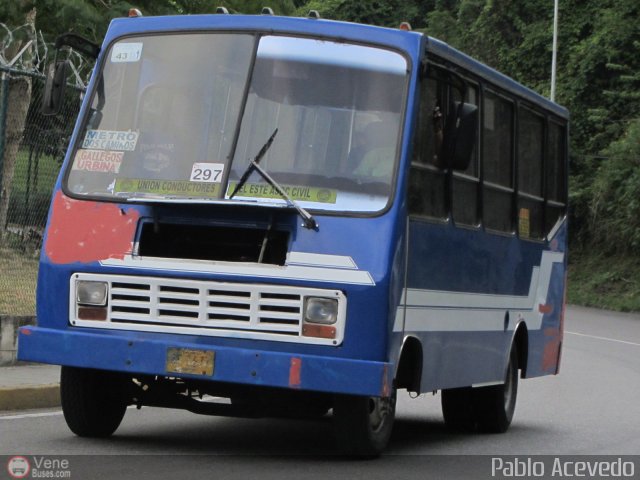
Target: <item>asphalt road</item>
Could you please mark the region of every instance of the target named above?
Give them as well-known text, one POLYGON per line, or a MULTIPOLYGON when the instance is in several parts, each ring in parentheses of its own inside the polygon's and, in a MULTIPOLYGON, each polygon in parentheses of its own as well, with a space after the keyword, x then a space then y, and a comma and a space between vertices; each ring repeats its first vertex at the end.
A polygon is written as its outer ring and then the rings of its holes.
MULTIPOLYGON (((209 476, 235 478, 324 478, 334 476, 342 478, 446 478, 470 478, 462 464, 476 462, 476 478, 491 478, 490 456, 507 455, 640 455, 640 316, 573 307, 567 309, 565 340, 560 376, 521 381, 515 418, 510 430, 504 435, 451 434, 443 426, 439 396, 424 395, 414 400, 404 393, 400 396, 395 430, 386 455, 375 461, 353 461, 334 456, 330 417, 317 421, 253 420, 206 417, 180 411, 144 408, 140 411, 130 409, 115 436, 107 440, 80 439, 69 432, 59 410, 0 415, 0 455, 154 455, 113 460, 118 457, 94 459, 71 457, 77 463, 99 465, 90 478, 149 478, 165 478, 209 476), (452 455, 485 455, 490 457, 468 457, 463 463, 452 455)), ((640 478, 640 462, 636 462, 636 478, 640 478)))

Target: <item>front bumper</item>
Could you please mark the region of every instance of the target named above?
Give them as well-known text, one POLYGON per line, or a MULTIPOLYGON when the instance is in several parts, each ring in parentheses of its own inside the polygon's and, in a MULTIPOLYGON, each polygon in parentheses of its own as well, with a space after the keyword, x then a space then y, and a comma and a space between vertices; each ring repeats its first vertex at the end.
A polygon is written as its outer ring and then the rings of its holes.
POLYGON ((119 335, 107 335, 96 332, 62 330, 39 327, 22 327, 19 332, 18 359, 43 363, 161 376, 177 376, 166 370, 168 349, 179 348, 201 350, 212 350, 216 353, 213 374, 209 376, 181 374, 180 377, 202 380, 237 383, 247 385, 277 387, 333 393, 374 396, 388 396, 391 390, 392 376, 391 363, 369 361, 215 346, 206 346, 184 342, 177 338, 169 340, 142 339, 134 333, 123 332, 119 335))

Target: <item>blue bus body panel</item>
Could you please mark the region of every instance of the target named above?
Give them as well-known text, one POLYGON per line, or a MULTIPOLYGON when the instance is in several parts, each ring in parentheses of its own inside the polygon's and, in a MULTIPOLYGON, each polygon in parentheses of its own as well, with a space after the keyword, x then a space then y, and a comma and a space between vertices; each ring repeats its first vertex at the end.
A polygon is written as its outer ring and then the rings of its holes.
POLYGON ((525 375, 531 377, 557 373, 562 335, 562 322, 566 265, 566 221, 559 225, 553 238, 546 242, 524 241, 513 236, 506 236, 423 221, 411 220, 409 228, 409 258, 405 316, 393 330, 419 339, 423 345, 424 365, 421 388, 423 392, 444 388, 452 388, 501 382, 504 378, 515 331, 518 326, 526 327, 529 339, 525 375))

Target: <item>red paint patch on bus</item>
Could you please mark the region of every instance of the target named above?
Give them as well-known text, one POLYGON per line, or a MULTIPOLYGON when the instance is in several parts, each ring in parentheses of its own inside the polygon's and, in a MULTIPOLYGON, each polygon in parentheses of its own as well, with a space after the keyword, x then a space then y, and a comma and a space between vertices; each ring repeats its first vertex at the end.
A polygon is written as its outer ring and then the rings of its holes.
POLYGON ((555 328, 546 328, 543 333, 547 338, 544 346, 542 360, 542 369, 545 371, 551 371, 555 372, 557 368, 559 353, 561 342, 561 336, 559 330, 555 328))
POLYGON ((62 192, 58 192, 54 198, 51 219, 48 229, 45 252, 48 258, 54 263, 60 264, 80 262, 87 263, 111 258, 122 259, 132 251, 133 242, 139 214, 136 210, 130 209, 126 211, 111 203, 75 200, 64 196, 62 192))
POLYGON ((553 311, 554 310, 553 305, 547 304, 539 304, 539 313, 546 314, 551 314, 553 311))
POLYGON ((388 365, 384 365, 382 375, 382 385, 381 396, 386 398, 390 396, 391 394, 391 388, 389 378, 389 370, 388 365))
POLYGON ((301 371, 302 361, 300 358, 292 357, 290 362, 289 383, 289 387, 293 388, 297 388, 301 386, 301 371))

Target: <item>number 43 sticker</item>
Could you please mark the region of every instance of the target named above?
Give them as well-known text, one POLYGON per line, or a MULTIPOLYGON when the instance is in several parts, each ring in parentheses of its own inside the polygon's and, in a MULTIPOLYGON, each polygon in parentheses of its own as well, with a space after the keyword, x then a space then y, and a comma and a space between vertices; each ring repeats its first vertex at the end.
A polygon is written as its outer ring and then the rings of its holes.
POLYGON ((191 171, 190 181, 195 182, 218 183, 222 182, 222 176, 224 169, 224 164, 220 163, 194 163, 191 171))

